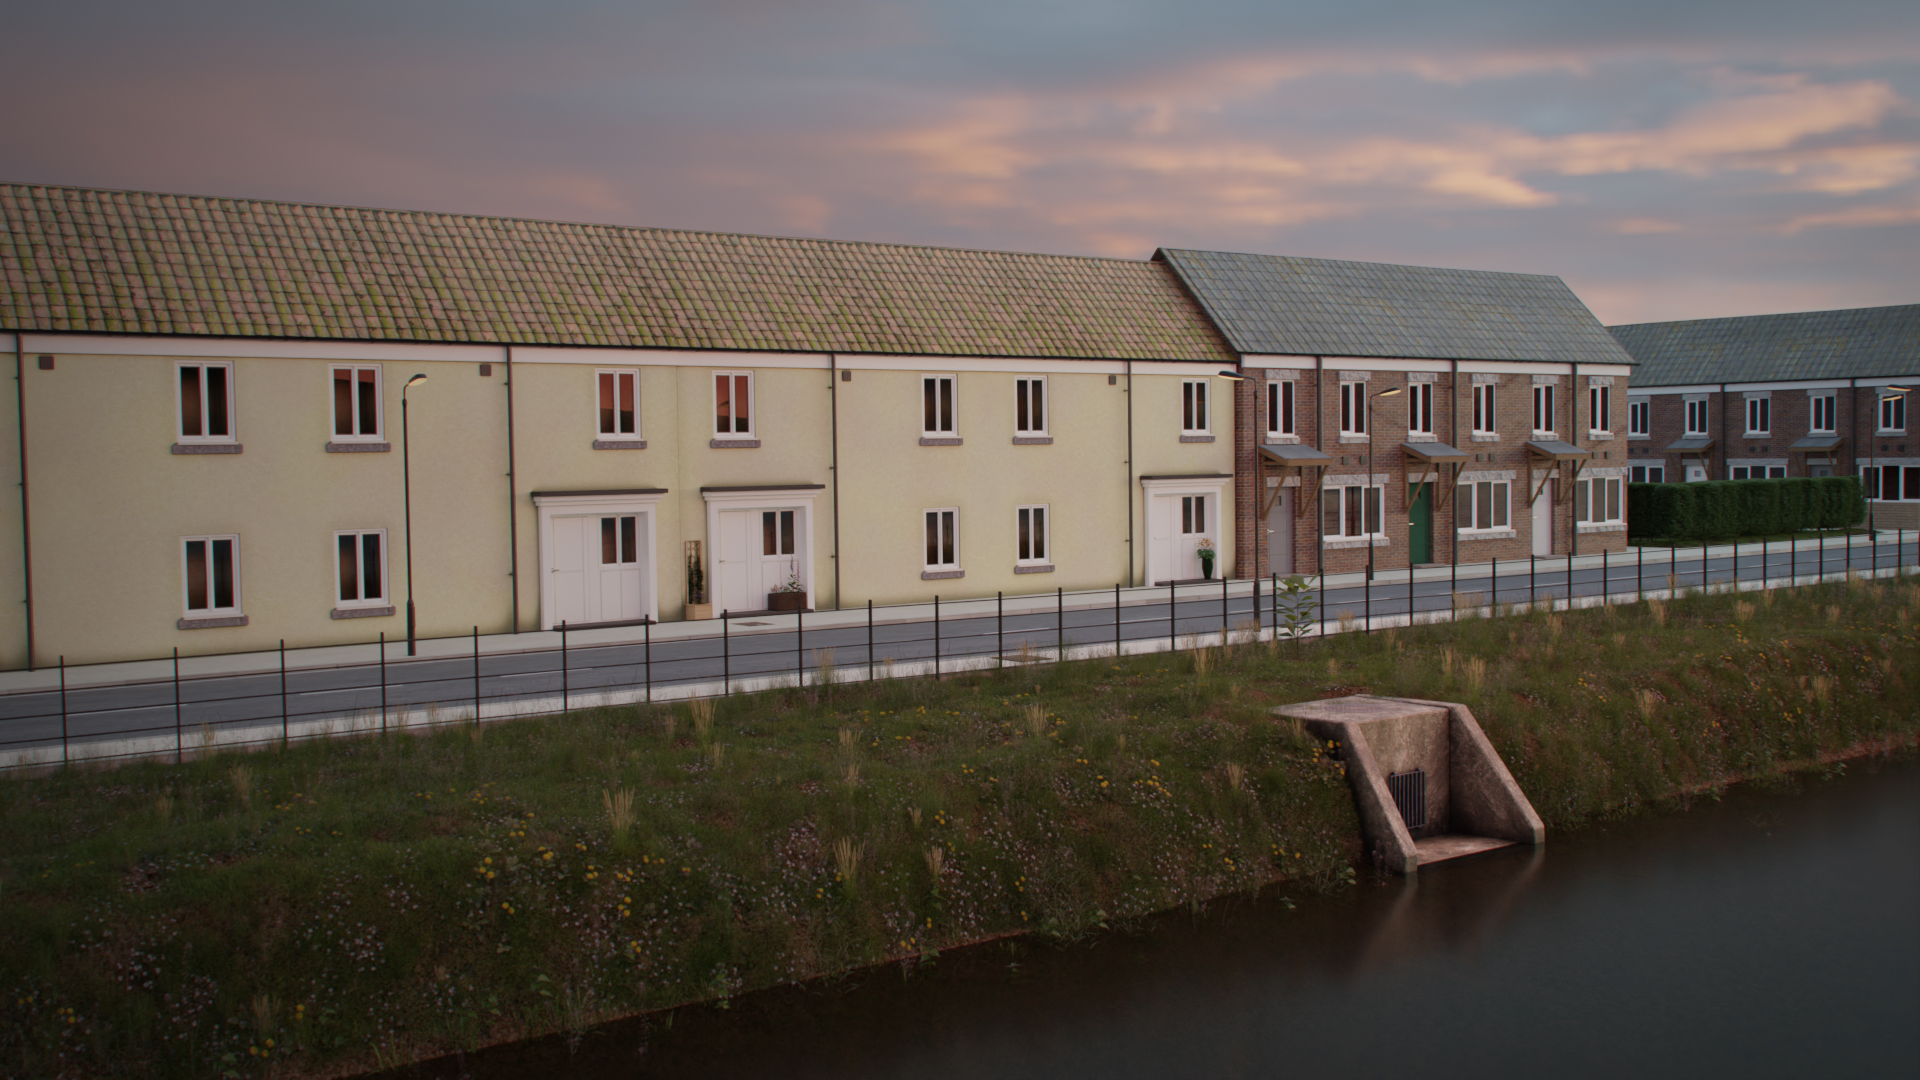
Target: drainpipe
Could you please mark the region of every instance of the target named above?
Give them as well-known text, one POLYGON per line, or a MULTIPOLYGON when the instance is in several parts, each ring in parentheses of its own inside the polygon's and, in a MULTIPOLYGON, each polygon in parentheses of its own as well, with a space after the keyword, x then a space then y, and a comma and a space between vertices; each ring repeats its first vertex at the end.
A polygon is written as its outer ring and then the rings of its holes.
POLYGON ((19 483, 21 503, 23 564, 27 671, 35 671, 35 625, 32 584, 28 486, 28 464, 26 422, 24 399, 24 333, 15 330, 16 389, 19 447, 19 483))
MULTIPOLYGON (((1722 413, 1722 437, 1719 441, 1721 448, 1720 455, 1721 461, 1720 478, 1724 479, 1730 475, 1728 454, 1729 450, 1728 439, 1728 411, 1726 397, 1726 383, 1722 382, 1719 386, 1719 401, 1722 413)), ((1711 481, 1716 478, 1710 475, 1707 480, 1711 481)))
POLYGON ((511 633, 518 634, 521 626, 519 604, 517 541, 517 479, 514 424, 514 388, 512 346, 508 343, 504 347, 507 399, 507 446, 509 458, 507 476, 509 483, 509 519, 510 541, 511 633))
MULTIPOLYGON (((1460 405, 1458 391, 1458 376, 1460 372, 1460 361, 1454 358, 1452 365, 1450 388, 1450 444, 1458 451, 1458 425, 1460 405)), ((1456 472, 1455 490, 1450 504, 1452 508, 1449 513, 1450 555, 1451 564, 1457 567, 1458 562, 1457 553, 1458 538, 1457 517, 1459 492, 1456 472)))
POLYGON ((1127 415, 1127 450, 1126 467, 1127 503, 1128 587, 1136 585, 1135 574, 1136 555, 1135 538, 1135 520, 1133 516, 1134 486, 1133 409, 1132 386, 1133 371, 1131 359, 1126 359, 1125 364, 1127 415))
MULTIPOLYGON (((1577 449, 1579 448, 1578 431, 1578 406, 1579 396, 1578 373, 1578 362, 1571 364, 1571 399, 1569 403, 1570 417, 1570 427, 1569 442, 1577 449)), ((1569 548, 1570 556, 1578 556, 1578 523, 1570 512, 1570 531, 1569 548)), ((1589 482, 1589 510, 1592 511, 1592 488, 1589 482)), ((1572 596, 1571 576, 1569 576, 1569 595, 1572 596)))
POLYGON ((839 378, 836 353, 829 353, 831 456, 830 470, 833 480, 832 512, 833 518, 833 571, 835 610, 842 607, 841 579, 838 453, 837 414, 837 389, 839 378))
MULTIPOLYGON (((1315 448, 1323 455, 1327 454, 1324 443, 1324 429, 1327 404, 1324 392, 1324 357, 1315 355, 1316 373, 1315 448)), ((1324 529, 1323 524, 1324 468, 1323 464, 1321 482, 1314 492, 1314 513, 1313 526, 1316 538, 1316 570, 1321 576, 1323 585, 1325 572, 1324 559, 1324 529)), ((1372 464, 1369 460, 1367 470, 1371 473, 1372 464)), ((1306 494, 1303 489, 1301 496, 1306 494)))

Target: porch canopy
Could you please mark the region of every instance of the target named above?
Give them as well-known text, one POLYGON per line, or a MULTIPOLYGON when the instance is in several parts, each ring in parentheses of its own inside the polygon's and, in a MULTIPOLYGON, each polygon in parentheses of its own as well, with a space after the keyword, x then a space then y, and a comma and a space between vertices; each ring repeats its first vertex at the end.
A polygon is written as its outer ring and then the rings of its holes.
POLYGON ((1317 481, 1332 460, 1330 456, 1313 447, 1298 443, 1274 443, 1259 445, 1262 476, 1274 479, 1270 491, 1264 493, 1261 510, 1262 519, 1270 512, 1289 475, 1299 477, 1302 496, 1296 496, 1294 510, 1296 518, 1302 515, 1307 501, 1305 492, 1318 489, 1317 481), (1315 469, 1316 483, 1309 487, 1305 479, 1307 469, 1315 469))
MULTIPOLYGON (((1447 444, 1438 442, 1403 442, 1401 448, 1411 461, 1420 465, 1418 479, 1412 481, 1416 490, 1420 484, 1433 483, 1439 488, 1436 508, 1446 507, 1457 484, 1438 484, 1441 479, 1457 478, 1468 458, 1467 454, 1447 444), (1450 474, 1446 466, 1453 466, 1450 474)), ((1418 498, 1416 493, 1409 498, 1418 498)))
MULTIPOLYGON (((1529 506, 1533 505, 1545 490, 1548 481, 1560 472, 1562 464, 1570 463, 1572 467, 1571 481, 1577 481, 1585 465, 1592 457, 1592 452, 1560 440, 1540 439, 1527 442, 1529 506), (1540 477, 1537 485, 1534 479, 1537 469, 1540 477)), ((1570 482, 1557 496, 1555 502, 1565 502, 1571 499, 1573 486, 1570 482)))
POLYGON ((1809 453, 1838 451, 1843 442, 1843 437, 1836 433, 1826 433, 1822 434, 1811 434, 1797 440, 1788 447, 1789 453, 1809 453))
POLYGON ((1665 448, 1665 452, 1685 456, 1692 455, 1703 456, 1710 452, 1715 444, 1714 438, 1703 436, 1690 436, 1676 441, 1665 448))

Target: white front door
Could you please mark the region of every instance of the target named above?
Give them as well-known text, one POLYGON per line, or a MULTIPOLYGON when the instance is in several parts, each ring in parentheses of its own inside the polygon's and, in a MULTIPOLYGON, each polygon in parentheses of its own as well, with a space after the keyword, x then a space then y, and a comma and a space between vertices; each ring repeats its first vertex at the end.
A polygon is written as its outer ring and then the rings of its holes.
POLYGON ((1532 506, 1532 554, 1539 556, 1547 556, 1552 554, 1553 547, 1552 526, 1552 507, 1558 480, 1548 481, 1544 490, 1539 495, 1532 506))
POLYGON ((799 540, 802 523, 799 508, 725 511, 719 512, 719 549, 714 572, 714 602, 723 611, 759 611, 768 608, 768 593, 800 575, 799 540))
POLYGON ((1298 490, 1293 488, 1282 488, 1267 517, 1266 525, 1270 568, 1272 573, 1285 577, 1293 573, 1294 500, 1298 490))
POLYGON ((557 626, 563 622, 575 624, 589 621, 585 616, 586 577, 585 558, 585 539, 588 517, 555 517, 552 522, 553 548, 548 576, 552 600, 552 625, 557 626))
MULTIPOLYGON (((1149 515, 1149 534, 1148 583, 1161 585, 1167 581, 1197 579, 1203 575, 1198 555, 1199 541, 1204 538, 1214 541, 1217 550, 1218 496, 1212 493, 1154 495, 1149 515)), ((1216 560, 1217 571, 1221 564, 1216 560)))
POLYGON ((552 549, 548 576, 551 590, 552 626, 631 621, 643 618, 642 573, 645 534, 639 514, 606 514, 555 516, 552 520, 552 549))

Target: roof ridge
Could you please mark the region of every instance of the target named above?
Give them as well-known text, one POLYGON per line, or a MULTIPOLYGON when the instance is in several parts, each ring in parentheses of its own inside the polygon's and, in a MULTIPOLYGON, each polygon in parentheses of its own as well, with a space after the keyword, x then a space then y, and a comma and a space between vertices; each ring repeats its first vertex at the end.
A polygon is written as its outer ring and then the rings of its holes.
POLYGON ((1653 326, 1679 327, 1688 325, 1736 321, 1749 321, 1780 318, 1794 318, 1821 315, 1841 315, 1870 312, 1888 311, 1920 307, 1920 303, 1909 303, 1833 309, 1819 309, 1791 312, 1779 312, 1745 315, 1718 316, 1683 320, 1657 320, 1645 322, 1608 325, 1607 330, 1623 330, 1653 326))
POLYGON ((1398 269, 1428 270, 1446 273, 1464 273, 1517 278, 1547 279, 1565 281, 1559 275, 1510 271, 1486 270, 1458 267, 1430 266, 1419 264, 1295 255, 1279 255, 1262 253, 1162 247, 1156 250, 1156 261, 1159 252, 1187 252, 1197 254, 1227 255, 1263 259, 1294 260, 1300 261, 1398 269))
POLYGON ((1150 266, 1155 260, 1116 257, 1019 251, 886 241, 852 240, 729 232, 666 226, 638 225, 492 214, 483 214, 235 196, 92 187, 79 185, 39 184, 15 181, 0 181, 0 188, 38 189, 165 198, 401 215, 422 215, 438 218, 477 221, 515 222, 588 229, 605 229, 712 237, 727 237, 765 240, 787 243, 971 253, 1037 259, 1055 259, 1150 266))

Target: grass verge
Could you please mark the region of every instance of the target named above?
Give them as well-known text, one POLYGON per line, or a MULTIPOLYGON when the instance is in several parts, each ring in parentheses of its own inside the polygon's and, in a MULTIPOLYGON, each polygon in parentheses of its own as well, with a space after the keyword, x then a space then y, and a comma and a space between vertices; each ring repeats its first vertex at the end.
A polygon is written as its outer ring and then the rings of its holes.
POLYGON ((0 779, 7 842, 0 865, 0 1069, 22 1075, 296 1076, 350 1072, 547 1032, 579 1032, 603 1019, 932 953, 959 944, 1019 933, 1081 934, 1112 922, 1279 882, 1332 889, 1352 880, 1360 837, 1345 779, 1320 745, 1266 713, 1275 704, 1364 691, 1468 702, 1551 830, 1841 756, 1912 748, 1920 734, 1918 586, 1909 578, 1504 617, 1291 645, 1265 644, 873 684, 836 683, 829 663, 804 687, 689 706, 604 708, 473 728, 298 745, 283 750, 0 779))

